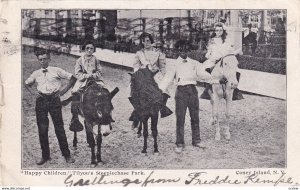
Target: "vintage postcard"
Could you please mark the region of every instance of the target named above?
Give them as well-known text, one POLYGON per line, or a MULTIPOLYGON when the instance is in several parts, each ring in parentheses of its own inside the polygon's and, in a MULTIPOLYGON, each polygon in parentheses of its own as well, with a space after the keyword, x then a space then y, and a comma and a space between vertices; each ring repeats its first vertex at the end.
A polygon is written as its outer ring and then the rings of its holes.
POLYGON ((295 190, 299 188, 300 178, 299 152, 300 148, 299 134, 298 99, 300 91, 297 83, 299 68, 299 1, 256 1, 246 2, 233 0, 219 1, 74 1, 59 1, 1 1, 0 21, 1 53, 0 61, 1 91, 0 160, 1 166, 0 185, 9 189, 27 189, 45 186, 73 187, 77 186, 102 187, 155 187, 159 186, 212 188, 217 187, 268 187, 295 190))

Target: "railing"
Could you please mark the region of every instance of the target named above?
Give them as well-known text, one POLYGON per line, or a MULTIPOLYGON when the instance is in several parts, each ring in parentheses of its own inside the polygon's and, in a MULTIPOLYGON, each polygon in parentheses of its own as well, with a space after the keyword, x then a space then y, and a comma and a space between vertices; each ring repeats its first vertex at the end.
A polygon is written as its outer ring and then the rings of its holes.
MULTIPOLYGON (((273 32, 263 32, 259 37, 258 41, 246 42, 243 38, 243 54, 252 56, 256 57, 271 58, 286 58, 286 35, 273 32)), ((107 40, 108 37, 100 39, 95 40, 96 46, 100 48, 109 49, 113 50, 116 52, 125 52, 134 53, 140 49, 141 49, 141 45, 126 41, 119 42, 115 40, 114 35, 111 40, 107 40)), ((84 43, 84 36, 79 36, 74 34, 63 37, 62 35, 50 35, 52 34, 45 35, 37 34, 33 31, 24 31, 22 36, 38 39, 67 43, 81 45, 84 43)), ((191 42, 199 52, 204 50, 211 32, 210 30, 201 32, 191 32, 189 39, 191 42)), ((167 57, 172 58, 176 57, 176 53, 173 48, 175 43, 178 38, 174 39, 173 38, 165 42, 165 44, 161 43, 159 49, 165 53, 167 57), (172 45, 168 44, 168 43, 172 42, 172 45)))

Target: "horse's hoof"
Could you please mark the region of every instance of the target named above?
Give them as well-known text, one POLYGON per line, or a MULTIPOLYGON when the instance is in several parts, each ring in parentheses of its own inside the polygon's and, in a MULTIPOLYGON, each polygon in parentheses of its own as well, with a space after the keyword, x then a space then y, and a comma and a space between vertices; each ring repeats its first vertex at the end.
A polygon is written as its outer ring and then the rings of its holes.
POLYGON ((154 155, 157 156, 161 155, 160 154, 160 152, 158 151, 154 151, 154 155))
POLYGON ((226 140, 230 140, 231 136, 230 133, 225 133, 225 138, 226 140))
POLYGON ((75 155, 79 154, 79 150, 76 148, 75 150, 74 148, 74 153, 75 155))
POLYGON ((92 162, 91 164, 91 168, 95 168, 98 164, 96 162, 92 162))
POLYGON ((137 138, 140 138, 141 136, 141 134, 137 134, 137 138))
POLYGON ((141 153, 145 155, 146 157, 147 155, 147 151, 146 150, 142 150, 142 152, 141 153))
POLYGON ((211 118, 209 122, 209 125, 215 125, 217 122, 217 120, 212 118, 211 118))
POLYGON ((183 147, 175 147, 174 151, 176 152, 174 153, 181 154, 183 150, 183 147))
POLYGON ((216 134, 215 136, 215 140, 218 141, 222 140, 221 139, 221 138, 220 134, 216 134))

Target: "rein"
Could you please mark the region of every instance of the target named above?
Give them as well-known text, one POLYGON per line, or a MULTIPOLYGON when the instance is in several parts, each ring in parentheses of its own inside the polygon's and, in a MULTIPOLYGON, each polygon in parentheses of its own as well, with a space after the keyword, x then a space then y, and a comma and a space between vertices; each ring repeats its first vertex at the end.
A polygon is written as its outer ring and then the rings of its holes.
MULTIPOLYGON (((226 95, 225 90, 226 92, 226 86, 227 82, 228 82, 226 78, 224 78, 224 84, 222 81, 222 84, 220 80, 219 84, 220 83, 222 87, 223 93, 223 98, 226 99, 226 95)), ((224 68, 223 67, 223 59, 230 56, 235 56, 235 54, 230 54, 226 55, 221 58, 217 60, 215 64, 219 63, 220 61, 220 67, 224 68)))
POLYGON ((217 64, 219 61, 220 60, 221 61, 220 66, 221 67, 223 67, 223 59, 230 56, 235 56, 235 54, 229 54, 227 55, 226 55, 220 59, 216 62, 217 64))

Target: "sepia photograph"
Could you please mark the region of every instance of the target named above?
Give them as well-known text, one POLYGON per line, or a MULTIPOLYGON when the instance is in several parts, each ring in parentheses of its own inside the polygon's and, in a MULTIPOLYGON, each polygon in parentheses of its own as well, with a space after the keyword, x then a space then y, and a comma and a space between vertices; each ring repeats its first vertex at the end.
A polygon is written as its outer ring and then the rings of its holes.
POLYGON ((22 73, 21 106, 22 111, 21 128, 21 166, 22 170, 69 169, 103 169, 107 170, 124 169, 180 170, 189 169, 216 169, 287 168, 287 29, 287 9, 101 9, 21 9, 21 63, 22 73))

